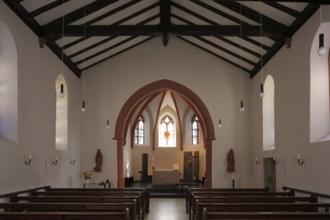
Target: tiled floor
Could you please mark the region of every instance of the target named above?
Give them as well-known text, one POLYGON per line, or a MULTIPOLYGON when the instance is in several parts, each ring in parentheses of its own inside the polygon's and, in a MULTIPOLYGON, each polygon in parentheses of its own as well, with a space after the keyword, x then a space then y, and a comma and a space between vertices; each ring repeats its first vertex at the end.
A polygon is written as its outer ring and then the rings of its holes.
POLYGON ((151 198, 150 201, 150 205, 149 214, 146 215, 146 220, 188 220, 188 215, 186 214, 185 207, 185 198, 151 198))

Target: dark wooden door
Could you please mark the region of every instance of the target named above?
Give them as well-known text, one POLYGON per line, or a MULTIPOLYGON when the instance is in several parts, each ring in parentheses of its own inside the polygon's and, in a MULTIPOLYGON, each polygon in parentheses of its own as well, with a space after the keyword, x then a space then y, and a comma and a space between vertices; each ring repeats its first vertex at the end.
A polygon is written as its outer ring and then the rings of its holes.
POLYGON ((141 183, 144 183, 148 181, 148 155, 147 153, 143 153, 142 156, 142 163, 141 178, 141 183))
POLYGON ((273 158, 264 158, 264 179, 265 187, 268 187, 272 193, 276 191, 276 165, 274 162, 273 158))
POLYGON ((191 151, 187 152, 184 152, 184 173, 183 177, 184 181, 188 182, 189 181, 193 181, 193 156, 191 151))

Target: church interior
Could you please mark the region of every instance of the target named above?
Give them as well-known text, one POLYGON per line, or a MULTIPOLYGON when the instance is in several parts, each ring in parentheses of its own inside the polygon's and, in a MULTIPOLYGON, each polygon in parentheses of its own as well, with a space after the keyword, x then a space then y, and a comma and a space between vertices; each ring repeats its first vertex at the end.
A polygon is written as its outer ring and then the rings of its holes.
POLYGON ((286 189, 315 193, 330 199, 329 157, 330 153, 330 54, 330 7, 328 1, 228 1, 190 1, 168 0, 117 1, 89 0, 78 1, 62 0, 2 0, 0 4, 0 164, 2 171, 0 178, 0 198, 9 193, 46 186, 57 188, 108 187, 122 189, 145 184, 152 187, 174 185, 188 189, 193 187, 233 189, 266 188, 273 192, 281 192, 286 189))

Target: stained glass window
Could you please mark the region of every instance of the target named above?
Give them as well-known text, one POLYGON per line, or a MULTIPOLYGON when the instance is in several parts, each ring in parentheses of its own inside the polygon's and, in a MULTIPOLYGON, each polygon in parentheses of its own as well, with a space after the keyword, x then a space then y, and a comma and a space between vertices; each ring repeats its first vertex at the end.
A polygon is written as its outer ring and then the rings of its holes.
POLYGON ((199 121, 197 116, 193 116, 191 123, 192 139, 192 144, 194 145, 198 145, 200 142, 200 126, 199 121))
POLYGON ((176 145, 176 141, 175 126, 174 122, 172 118, 168 116, 166 116, 160 121, 159 132, 159 147, 175 147, 176 145))
POLYGON ((145 129, 144 122, 144 118, 141 116, 140 116, 136 125, 135 130, 134 139, 134 143, 137 145, 143 145, 144 143, 144 133, 145 129))

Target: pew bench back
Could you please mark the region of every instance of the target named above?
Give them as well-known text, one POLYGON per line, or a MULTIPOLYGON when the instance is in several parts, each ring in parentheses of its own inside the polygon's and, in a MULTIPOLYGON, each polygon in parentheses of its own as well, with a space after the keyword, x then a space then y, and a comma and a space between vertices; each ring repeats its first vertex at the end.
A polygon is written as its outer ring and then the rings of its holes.
POLYGON ((252 220, 256 219, 261 220, 259 219, 266 220, 270 219, 275 220, 294 220, 307 219, 311 220, 326 219, 330 220, 330 213, 312 212, 211 212, 204 208, 203 213, 203 220, 227 220, 231 219, 242 220, 252 219, 252 220))
POLYGON ((94 220, 129 220, 129 211, 128 209, 122 212, 0 212, 0 220, 40 220, 94 220))

